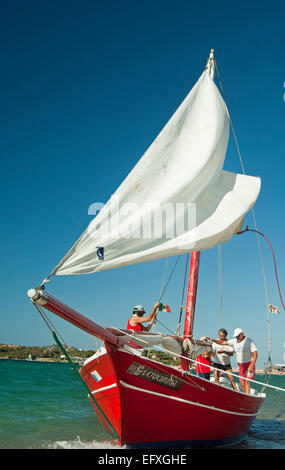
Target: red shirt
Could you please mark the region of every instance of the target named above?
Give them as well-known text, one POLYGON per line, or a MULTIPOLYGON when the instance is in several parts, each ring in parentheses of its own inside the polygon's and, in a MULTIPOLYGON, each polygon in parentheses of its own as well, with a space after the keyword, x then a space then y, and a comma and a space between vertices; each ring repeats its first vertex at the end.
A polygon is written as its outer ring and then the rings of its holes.
POLYGON ((131 317, 128 321, 127 326, 127 330, 142 331, 143 331, 142 325, 140 323, 135 325, 136 326, 131 325, 130 321, 131 319, 131 317))
POLYGON ((201 355, 199 355, 198 357, 197 355, 196 361, 200 363, 198 364, 196 364, 196 373, 210 373, 210 368, 211 360, 210 358, 206 358, 201 355))
MULTIPOLYGON (((127 326, 127 330, 131 330, 138 331, 142 332, 143 330, 142 325, 140 323, 134 326, 130 324, 131 317, 128 321, 127 326)), ((131 344, 134 346, 138 348, 143 348, 139 346, 138 346, 130 341, 130 345, 131 344)))

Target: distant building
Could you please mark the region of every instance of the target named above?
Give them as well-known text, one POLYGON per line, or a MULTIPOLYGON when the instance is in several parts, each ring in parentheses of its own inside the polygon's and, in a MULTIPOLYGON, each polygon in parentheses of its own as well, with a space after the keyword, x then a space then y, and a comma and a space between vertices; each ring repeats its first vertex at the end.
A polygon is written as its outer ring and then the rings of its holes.
POLYGON ((281 372, 285 372, 285 364, 274 364, 276 365, 272 365, 271 369, 277 371, 281 372))

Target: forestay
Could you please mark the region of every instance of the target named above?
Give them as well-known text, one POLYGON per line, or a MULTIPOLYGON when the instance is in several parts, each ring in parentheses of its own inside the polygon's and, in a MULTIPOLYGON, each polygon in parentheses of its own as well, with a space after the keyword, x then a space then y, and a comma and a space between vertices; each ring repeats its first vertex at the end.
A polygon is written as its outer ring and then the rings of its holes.
POLYGON ((51 274, 68 275, 90 273, 181 254, 191 251, 202 251, 228 241, 234 233, 240 229, 245 215, 253 205, 257 198, 260 190, 260 178, 231 173, 223 169, 229 134, 229 120, 227 108, 216 86, 206 69, 193 88, 166 125, 111 198, 89 225, 77 241, 51 274))

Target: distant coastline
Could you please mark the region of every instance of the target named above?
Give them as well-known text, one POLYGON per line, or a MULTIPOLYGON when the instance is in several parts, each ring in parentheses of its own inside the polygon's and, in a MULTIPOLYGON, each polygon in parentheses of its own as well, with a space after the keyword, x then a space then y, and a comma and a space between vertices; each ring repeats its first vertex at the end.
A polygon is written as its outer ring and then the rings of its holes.
MULTIPOLYGON (((55 362, 64 363, 68 362, 62 352, 57 345, 52 345, 40 347, 41 346, 25 346, 9 344, 0 344, 0 360, 18 360, 32 362, 55 362)), ((95 351, 89 350, 78 349, 74 347, 70 346, 66 346, 66 349, 72 361, 76 363, 80 363, 84 362, 87 358, 93 355, 95 351)))
MULTIPOLYGON (((65 359, 49 359, 43 358, 29 359, 25 359, 6 357, 0 357, 0 361, 3 360, 17 361, 28 362, 33 362, 52 363, 67 363, 69 362, 65 359)), ((83 359, 81 360, 77 358, 76 359, 72 358, 72 361, 80 364, 85 361, 83 359)))
MULTIPOLYGON (((25 362, 44 363, 68 363, 68 361, 64 358, 59 358, 51 359, 47 358, 25 359, 4 356, 0 356, 0 361, 3 360, 21 361, 25 362)), ((75 358, 71 357, 72 362, 77 363, 80 365, 84 364, 82 363, 87 359, 81 359, 77 357, 75 358)), ((273 368, 270 372, 271 375, 284 375, 285 377, 285 372, 279 371, 273 368)), ((256 369, 256 375, 264 375, 266 370, 262 369, 256 369)), ((240 371, 236 368, 232 369, 234 373, 238 373, 240 371)))
MULTIPOLYGON (((58 347, 57 345, 41 346, 25 346, 9 344, 0 344, 0 360, 10 360, 43 363, 69 363, 58 347)), ((82 365, 85 360, 92 356, 96 352, 93 350, 88 350, 78 349, 72 346, 65 346, 68 354, 73 362, 82 365)), ((151 350, 153 355, 151 357, 156 359, 160 362, 178 367, 177 364, 169 354, 159 352, 155 350, 151 350)), ((276 375, 285 375, 285 367, 272 366, 269 374, 276 375)), ((265 374, 265 370, 262 368, 256 368, 256 374, 265 374)), ((233 368, 233 373, 238 373, 238 368, 233 368)))

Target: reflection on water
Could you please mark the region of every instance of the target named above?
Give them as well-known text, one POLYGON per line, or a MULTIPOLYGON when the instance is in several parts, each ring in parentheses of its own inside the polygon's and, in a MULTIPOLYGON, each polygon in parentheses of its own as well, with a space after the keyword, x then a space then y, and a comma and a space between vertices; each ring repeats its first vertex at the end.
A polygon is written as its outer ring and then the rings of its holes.
POLYGON ((231 448, 250 449, 276 449, 285 448, 285 424, 284 419, 280 419, 256 419, 252 425, 247 439, 243 442, 237 446, 231 448))

